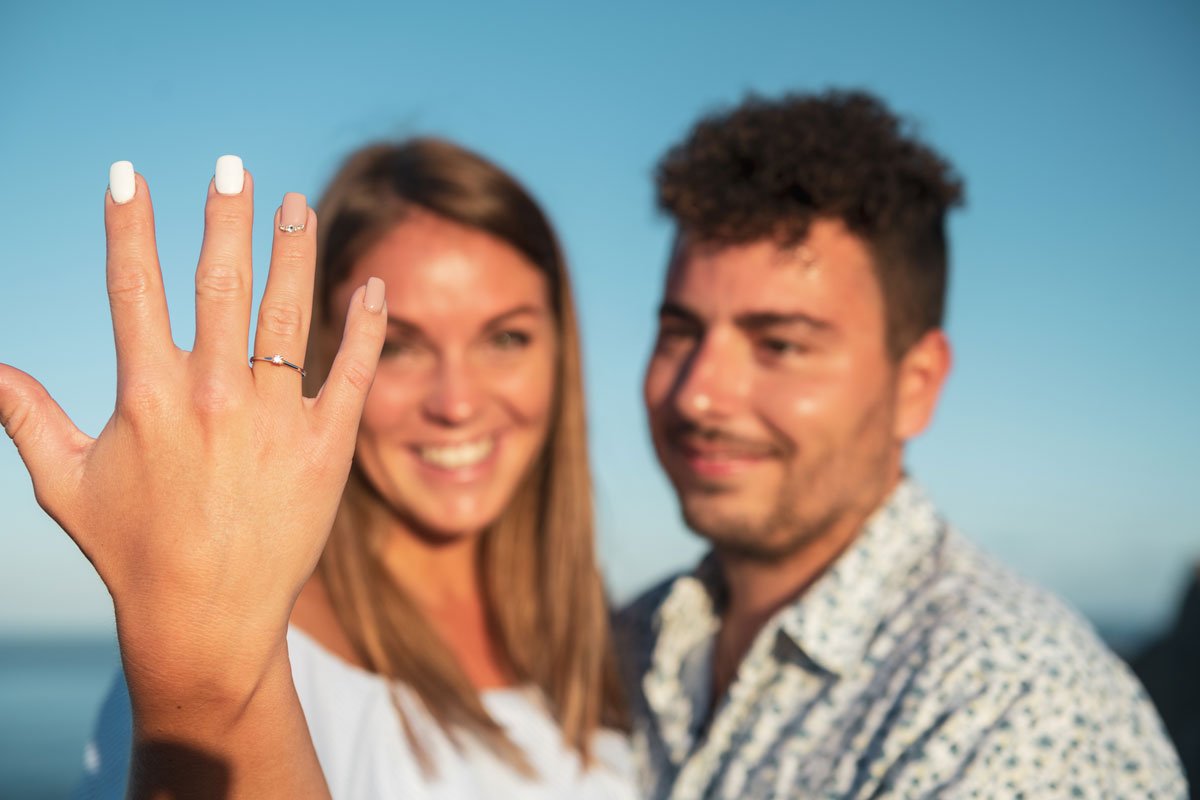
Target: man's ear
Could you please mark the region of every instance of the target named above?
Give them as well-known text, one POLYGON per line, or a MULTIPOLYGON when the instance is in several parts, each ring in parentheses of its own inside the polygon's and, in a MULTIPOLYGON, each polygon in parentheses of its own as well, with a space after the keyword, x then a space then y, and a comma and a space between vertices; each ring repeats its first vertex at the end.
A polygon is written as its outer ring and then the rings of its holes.
POLYGON ((903 442, 920 434, 930 423, 944 384, 952 365, 952 352, 948 338, 941 329, 934 329, 927 332, 903 355, 897 368, 896 407, 894 434, 897 440, 903 442))

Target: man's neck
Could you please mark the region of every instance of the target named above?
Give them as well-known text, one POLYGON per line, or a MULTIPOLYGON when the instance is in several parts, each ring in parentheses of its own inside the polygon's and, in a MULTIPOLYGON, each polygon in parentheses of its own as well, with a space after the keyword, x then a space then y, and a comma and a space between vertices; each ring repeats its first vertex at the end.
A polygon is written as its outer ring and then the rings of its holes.
POLYGON ((758 634, 776 613, 804 593, 826 570, 856 537, 862 522, 848 522, 845 526, 829 532, 787 557, 772 561, 750 558, 735 553, 716 551, 726 591, 713 662, 713 706, 723 696, 736 675, 739 666, 758 634))
POLYGON ((735 677, 739 666, 758 634, 779 610, 793 602, 810 588, 857 538, 867 520, 894 490, 901 478, 900 471, 876 500, 845 514, 822 532, 791 553, 775 559, 752 558, 740 553, 718 549, 716 553, 725 588, 725 601, 721 614, 721 627, 716 644, 713 668, 713 699, 721 698, 735 677))
POLYGON ((818 579, 857 536, 861 521, 856 518, 828 532, 786 557, 768 561, 718 549, 717 555, 726 592, 726 603, 722 611, 723 623, 738 625, 753 621, 763 624, 780 609, 800 596, 818 579))

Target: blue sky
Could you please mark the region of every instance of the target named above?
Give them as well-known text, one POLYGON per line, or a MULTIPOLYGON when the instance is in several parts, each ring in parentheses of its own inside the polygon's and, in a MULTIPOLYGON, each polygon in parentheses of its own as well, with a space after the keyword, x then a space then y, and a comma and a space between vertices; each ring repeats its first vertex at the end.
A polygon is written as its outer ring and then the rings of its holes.
MULTIPOLYGON (((268 219, 284 190, 317 194, 343 153, 371 138, 429 133, 452 137, 490 156, 520 176, 551 211, 571 258, 583 320, 604 564, 615 595, 622 597, 697 558, 701 545, 685 532, 649 447, 638 390, 671 229, 654 211, 650 174, 657 157, 701 114, 745 95, 841 86, 870 88, 912 119, 966 177, 970 205, 952 221, 954 271, 948 321, 958 360, 936 422, 911 451, 909 465, 958 526, 1019 571, 1055 589, 1099 622, 1148 626, 1166 621, 1189 564, 1200 557, 1198 327, 1193 309, 1200 292, 1200 261, 1193 244, 1200 206, 1200 6, 1192 2, 789 2, 766 3, 425 3, 292 3, 252 9, 239 4, 5 4, 0 19, 0 359, 37 375, 85 430, 96 434, 112 410, 114 364, 104 286, 101 205, 110 161, 130 158, 151 183, 176 340, 187 346, 193 330, 191 287, 205 188, 218 154, 238 153, 255 174, 259 220, 268 219)), ((101 584, 68 539, 39 511, 14 447, 0 450, 0 631, 106 630, 112 609, 101 584)), ((255 255, 265 268, 270 232, 260 224, 255 255)))

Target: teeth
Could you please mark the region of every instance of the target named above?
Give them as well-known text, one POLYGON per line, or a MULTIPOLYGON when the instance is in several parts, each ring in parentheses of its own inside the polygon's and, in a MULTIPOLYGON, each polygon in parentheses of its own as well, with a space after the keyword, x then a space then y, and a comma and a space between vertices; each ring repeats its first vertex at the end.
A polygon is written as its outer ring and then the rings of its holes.
POLYGON ((490 437, 473 442, 443 446, 429 446, 419 448, 418 452, 421 459, 436 466, 447 469, 457 469, 473 465, 480 462, 490 454, 494 447, 494 439, 490 437))

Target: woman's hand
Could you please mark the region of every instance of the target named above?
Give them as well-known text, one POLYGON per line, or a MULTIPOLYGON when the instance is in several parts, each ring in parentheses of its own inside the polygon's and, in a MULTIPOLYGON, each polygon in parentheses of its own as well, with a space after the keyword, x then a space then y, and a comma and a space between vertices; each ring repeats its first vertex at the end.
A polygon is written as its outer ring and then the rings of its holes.
MULTIPOLYGON (((203 245, 196 274, 196 340, 191 353, 173 345, 155 242, 149 187, 127 162, 115 164, 105 207, 108 287, 117 351, 117 408, 97 439, 81 433, 33 377, 0 364, 0 421, 16 444, 33 480, 37 501, 68 533, 95 567, 114 598, 120 644, 140 736, 170 743, 190 730, 199 747, 209 746, 205 736, 226 737, 249 716, 257 725, 255 703, 296 705, 286 667, 285 629, 296 595, 313 570, 327 538, 352 458, 359 415, 378 360, 386 324, 382 283, 374 278, 351 299, 343 343, 319 397, 303 398, 300 373, 284 365, 247 362, 251 291, 252 181, 237 159, 223 158, 208 194, 203 245)), ((275 240, 252 353, 303 364, 311 314, 316 218, 300 195, 288 195, 275 222, 275 240)))

